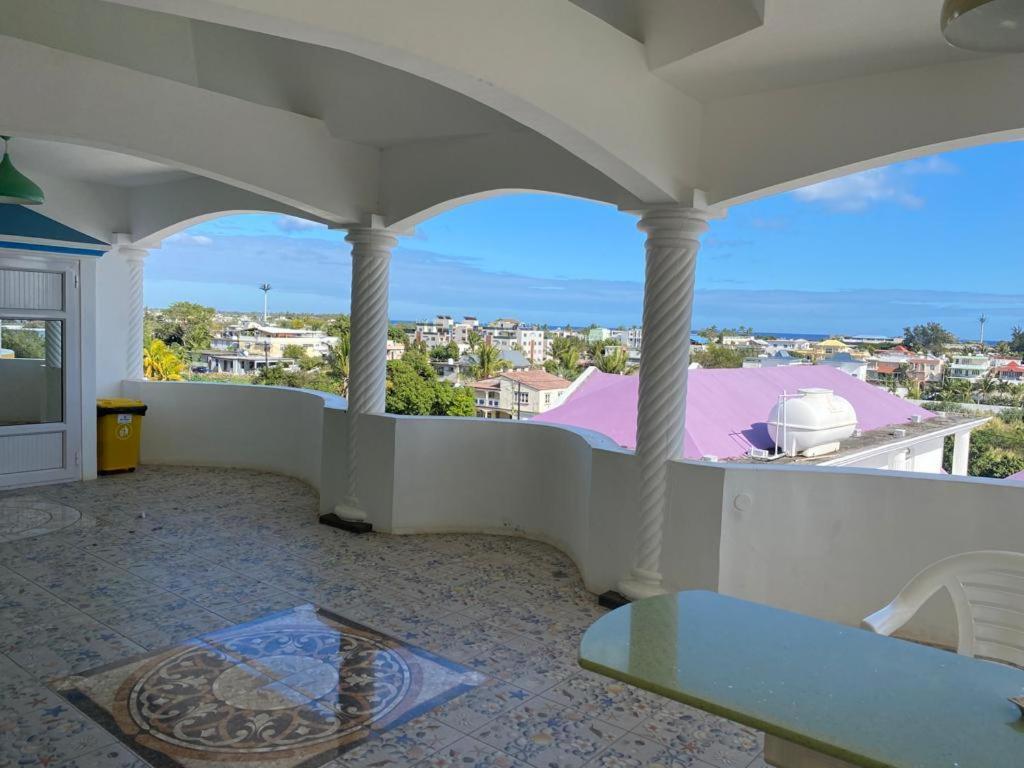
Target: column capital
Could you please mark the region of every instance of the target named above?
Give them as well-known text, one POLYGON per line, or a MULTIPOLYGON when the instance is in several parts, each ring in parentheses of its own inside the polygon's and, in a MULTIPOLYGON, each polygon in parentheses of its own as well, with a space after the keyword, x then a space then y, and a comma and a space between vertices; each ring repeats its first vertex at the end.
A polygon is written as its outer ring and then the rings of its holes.
POLYGON ((649 243, 656 241, 660 244, 670 245, 673 241, 683 245, 688 241, 696 241, 707 230, 710 219, 718 217, 716 213, 706 208, 698 208, 672 204, 653 206, 639 212, 641 217, 636 227, 647 234, 649 243))
POLYGON ((398 239, 396 234, 386 229, 375 227, 354 226, 347 228, 346 240, 353 246, 353 255, 365 256, 387 256, 396 247, 398 239))
POLYGON ((141 261, 148 256, 149 250, 134 244, 131 235, 123 233, 115 233, 112 239, 118 253, 122 255, 129 261, 141 261))

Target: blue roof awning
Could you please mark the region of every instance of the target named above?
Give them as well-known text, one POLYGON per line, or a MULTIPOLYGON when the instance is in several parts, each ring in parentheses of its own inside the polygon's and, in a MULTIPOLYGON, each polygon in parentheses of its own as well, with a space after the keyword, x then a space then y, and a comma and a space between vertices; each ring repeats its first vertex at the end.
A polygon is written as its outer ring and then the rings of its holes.
POLYGON ((100 256, 110 248, 109 244, 78 231, 26 207, 12 204, 0 204, 0 249, 12 249, 36 251, 68 255, 100 256))

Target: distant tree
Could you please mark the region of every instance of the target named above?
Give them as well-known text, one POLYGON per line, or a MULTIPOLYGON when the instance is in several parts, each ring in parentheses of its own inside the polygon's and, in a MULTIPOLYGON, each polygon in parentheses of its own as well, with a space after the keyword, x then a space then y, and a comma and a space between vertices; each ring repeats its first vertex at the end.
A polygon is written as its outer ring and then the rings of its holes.
POLYGON ((614 346, 606 349, 594 359, 594 363, 597 368, 604 373, 617 374, 621 375, 626 373, 629 367, 629 361, 628 352, 623 346, 614 346))
POLYGON ((328 336, 339 338, 348 338, 350 334, 351 325, 349 316, 343 314, 331 318, 324 322, 322 329, 328 336))
POLYGON ((327 375, 337 383, 338 394, 347 395, 350 371, 349 364, 350 340, 347 334, 330 346, 327 356, 327 375))
POLYGON ((429 356, 431 360, 440 361, 444 361, 450 359, 457 359, 459 356, 459 348, 457 343, 453 341, 448 344, 435 346, 430 351, 429 356))
POLYGON ((1024 470, 1024 455, 1005 449, 997 448, 990 448, 982 452, 975 461, 969 464, 969 474, 973 476, 1001 479, 1024 470))
POLYGON ((994 378, 990 376, 985 376, 974 383, 973 388, 980 394, 986 396, 990 395, 996 392, 999 386, 999 382, 994 378))
POLYGON ((741 368, 745 356, 742 350, 723 346, 719 344, 709 344, 702 350, 695 352, 692 357, 694 361, 698 363, 704 368, 741 368))
POLYGON ((163 311, 155 322, 153 328, 153 338, 161 340, 168 346, 178 345, 188 352, 193 352, 209 348, 213 336, 215 309, 192 302, 176 302, 163 311))
POLYGON ((431 415, 458 416, 475 416, 476 412, 474 389, 467 387, 461 387, 453 386, 450 382, 438 381, 434 383, 434 403, 431 410, 431 415))
POLYGON ((409 415, 429 415, 470 416, 475 415, 475 399, 471 389, 463 387, 455 387, 450 383, 437 380, 435 376, 425 376, 418 366, 404 358, 401 360, 389 361, 387 365, 386 411, 390 413, 409 415))
POLYGON ((1011 331, 1011 338, 1008 345, 1010 351, 1018 355, 1024 355, 1024 329, 1020 326, 1014 326, 1011 331))
POLYGON ((482 335, 478 331, 472 330, 467 333, 467 341, 470 352, 475 352, 480 346, 483 339, 482 335))
POLYGON ((407 336, 406 332, 402 327, 395 325, 389 325, 388 330, 388 338, 394 341, 399 342, 404 344, 407 340, 407 336))
POLYGON ((507 362, 502 358, 500 350, 488 341, 480 346, 475 355, 476 362, 472 367, 471 372, 474 378, 479 379, 487 379, 492 377, 502 370, 507 369, 507 362))
POLYGON ((545 367, 548 372, 558 375, 569 380, 573 380, 581 373, 580 359, 586 349, 586 343, 583 339, 576 337, 559 337, 552 340, 551 351, 552 359, 545 363, 545 367))
POLYGON ((905 326, 903 344, 907 347, 916 351, 923 351, 935 353, 941 352, 945 347, 957 343, 957 337, 938 323, 931 322, 926 324, 909 327, 905 326))
POLYGON ((297 361, 300 361, 308 357, 307 348, 298 344, 291 344, 283 346, 282 350, 282 357, 291 358, 297 361))
MULTIPOLYGON (((1015 351, 1007 341, 1003 340, 996 343, 995 347, 994 347, 996 354, 1005 357, 1012 355, 1015 351)), ((1021 342, 1024 344, 1024 332, 1022 332, 1021 342)))
POLYGON ((159 339, 153 339, 143 348, 143 362, 144 374, 147 379, 158 381, 183 381, 182 373, 185 366, 178 354, 164 342, 159 339))
POLYGON ((3 329, 0 333, 0 346, 12 350, 16 358, 44 359, 45 355, 45 342, 43 336, 35 331, 19 329, 3 329))
POLYGON ((408 347, 405 351, 401 360, 412 366, 419 376, 425 379, 430 380, 436 379, 437 375, 435 370, 431 364, 431 359, 425 346, 422 343, 408 347))

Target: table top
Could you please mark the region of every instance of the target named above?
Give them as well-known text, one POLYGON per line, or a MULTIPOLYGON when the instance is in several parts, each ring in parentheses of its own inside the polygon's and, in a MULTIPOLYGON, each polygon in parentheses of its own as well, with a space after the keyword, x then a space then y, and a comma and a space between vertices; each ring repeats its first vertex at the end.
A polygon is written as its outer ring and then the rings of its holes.
POLYGON ((1024 766, 1024 721, 1008 697, 1024 695, 1024 671, 709 592, 683 592, 638 601, 603 616, 586 631, 581 642, 580 664, 585 668, 733 720, 818 751, 869 768, 995 768, 1024 766))

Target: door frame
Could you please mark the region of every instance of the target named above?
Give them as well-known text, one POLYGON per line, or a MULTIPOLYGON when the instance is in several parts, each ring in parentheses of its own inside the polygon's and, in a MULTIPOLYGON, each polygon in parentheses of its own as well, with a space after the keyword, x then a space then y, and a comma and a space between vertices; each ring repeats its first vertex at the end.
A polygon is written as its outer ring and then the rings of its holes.
POLYGON ((0 319, 63 320, 62 357, 62 396, 63 422, 8 426, 0 426, 0 436, 63 433, 63 467, 5 474, 0 471, 0 489, 79 480, 83 477, 82 426, 83 422, 81 262, 81 258, 47 254, 43 255, 27 250, 5 249, 0 252, 0 268, 40 272, 60 273, 63 277, 63 310, 37 310, 0 307, 0 319))

